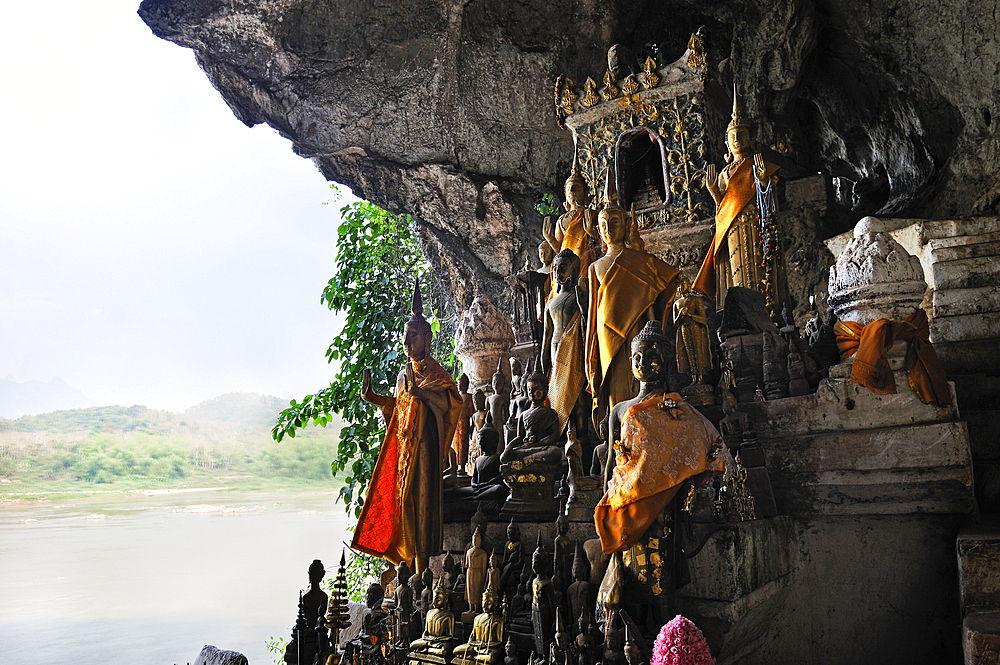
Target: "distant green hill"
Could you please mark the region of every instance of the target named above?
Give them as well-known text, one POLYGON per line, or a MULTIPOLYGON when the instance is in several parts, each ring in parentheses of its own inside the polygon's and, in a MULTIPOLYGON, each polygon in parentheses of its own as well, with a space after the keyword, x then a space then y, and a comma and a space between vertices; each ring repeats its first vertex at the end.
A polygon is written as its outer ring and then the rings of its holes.
POLYGON ((273 426, 280 411, 288 406, 288 400, 254 393, 232 392, 209 400, 187 409, 183 414, 185 419, 221 425, 271 428, 273 426))
POLYGON ((31 416, 24 416, 7 422, 7 428, 17 432, 49 432, 60 433, 102 431, 129 432, 139 430, 158 430, 171 429, 177 425, 177 415, 168 412, 152 410, 144 406, 135 405, 130 407, 109 406, 57 411, 31 416))

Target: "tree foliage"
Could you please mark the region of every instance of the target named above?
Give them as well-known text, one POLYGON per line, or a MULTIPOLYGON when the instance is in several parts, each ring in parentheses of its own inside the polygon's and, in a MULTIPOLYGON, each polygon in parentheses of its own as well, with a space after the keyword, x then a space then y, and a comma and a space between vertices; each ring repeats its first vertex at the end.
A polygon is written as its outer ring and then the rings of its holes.
POLYGON ((330 466, 333 474, 346 473, 340 498, 359 515, 363 501, 363 492, 369 485, 386 427, 377 408, 361 399, 362 371, 371 368, 373 389, 380 394, 390 394, 395 388, 396 377, 406 359, 401 342, 402 327, 410 314, 414 279, 419 277, 425 306, 424 315, 431 323, 434 334, 432 353, 445 367, 454 370, 456 365, 452 345, 454 321, 445 315, 445 297, 419 245, 413 220, 409 215, 394 215, 368 202, 361 201, 342 208, 337 244, 336 273, 324 290, 320 301, 330 309, 347 315, 344 327, 325 352, 328 362, 340 365, 330 385, 291 403, 280 415, 271 435, 279 442, 311 424, 325 427, 335 412, 344 422, 336 457, 330 466))

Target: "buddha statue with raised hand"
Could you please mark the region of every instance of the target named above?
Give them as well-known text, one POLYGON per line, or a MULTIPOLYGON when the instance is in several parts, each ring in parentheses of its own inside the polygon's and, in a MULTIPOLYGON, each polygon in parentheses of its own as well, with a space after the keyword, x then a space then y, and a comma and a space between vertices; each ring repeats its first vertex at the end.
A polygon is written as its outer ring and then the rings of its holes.
POLYGON ((438 581, 433 593, 433 606, 427 613, 424 632, 421 637, 411 642, 409 656, 411 663, 446 663, 450 657, 454 642, 455 617, 450 608, 450 597, 448 589, 442 576, 438 581))
POLYGON ((779 167, 766 161, 753 142, 749 119, 744 111, 734 83, 734 96, 732 117, 727 129, 727 165, 718 173, 714 164, 709 164, 706 171, 706 186, 717 204, 714 239, 694 282, 694 289, 708 297, 716 299, 716 308, 721 311, 728 288, 738 285, 764 293, 767 307, 772 317, 779 321, 780 306, 788 297, 782 246, 772 194, 779 167))
POLYGON ((565 205, 567 212, 554 221, 549 216, 543 219, 543 236, 555 252, 570 250, 580 259, 580 273, 586 275, 590 265, 596 259, 592 240, 597 238, 597 212, 589 207, 589 188, 580 171, 575 153, 573 167, 570 177, 565 181, 565 205))
POLYGON ((418 282, 413 293, 412 316, 404 327, 403 344, 407 357, 405 368, 397 376, 395 397, 379 395, 372 390, 370 370, 364 370, 361 393, 363 399, 380 407, 388 425, 354 536, 352 548, 396 562, 414 559, 417 574, 426 569, 429 557, 441 553, 443 544, 443 470, 464 405, 456 382, 430 354, 432 331, 422 312, 423 306, 418 282))

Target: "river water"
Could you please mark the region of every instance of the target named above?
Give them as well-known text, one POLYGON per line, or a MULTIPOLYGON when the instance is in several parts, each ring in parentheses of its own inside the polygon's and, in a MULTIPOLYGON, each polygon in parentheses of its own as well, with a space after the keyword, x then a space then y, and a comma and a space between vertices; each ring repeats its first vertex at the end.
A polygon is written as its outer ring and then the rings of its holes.
POLYGON ((342 504, 334 504, 335 493, 267 492, 237 492, 206 490, 147 495, 126 495, 74 501, 0 505, 0 663, 7 665, 41 665, 64 663, 115 665, 183 665, 194 661, 205 643, 245 653, 251 665, 274 663, 275 655, 266 650, 268 636, 288 638, 296 617, 298 592, 308 586, 307 569, 313 558, 323 559, 329 577, 336 573, 349 519, 342 504))

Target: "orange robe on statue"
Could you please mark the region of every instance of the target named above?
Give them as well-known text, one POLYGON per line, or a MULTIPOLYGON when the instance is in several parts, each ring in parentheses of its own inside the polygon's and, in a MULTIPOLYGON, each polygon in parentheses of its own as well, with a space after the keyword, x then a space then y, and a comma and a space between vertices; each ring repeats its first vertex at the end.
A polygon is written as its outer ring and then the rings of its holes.
POLYGON ((401 387, 395 399, 390 397, 381 410, 391 416, 351 547, 375 556, 384 557, 394 564, 420 556, 432 556, 441 553, 443 542, 443 469, 463 407, 457 384, 435 359, 428 357, 423 362, 413 364, 417 387, 447 396, 448 408, 443 412, 439 412, 401 387))
POLYGON ((571 249, 580 258, 580 277, 586 276, 590 265, 595 259, 592 241, 584 228, 583 217, 588 214, 596 215, 595 211, 582 208, 577 208, 559 217, 559 223, 562 227, 564 234, 559 248, 553 248, 556 253, 564 249, 571 249))
POLYGON ((648 528, 676 494, 684 480, 703 473, 715 475, 724 471, 724 460, 720 457, 709 463, 706 456, 714 445, 722 445, 721 436, 708 420, 675 393, 654 395, 626 410, 621 423, 621 446, 627 453, 619 456, 606 492, 595 509, 595 525, 605 554, 626 550, 640 540, 648 528), (666 410, 662 407, 667 399, 672 399, 679 404, 675 409, 666 410))

